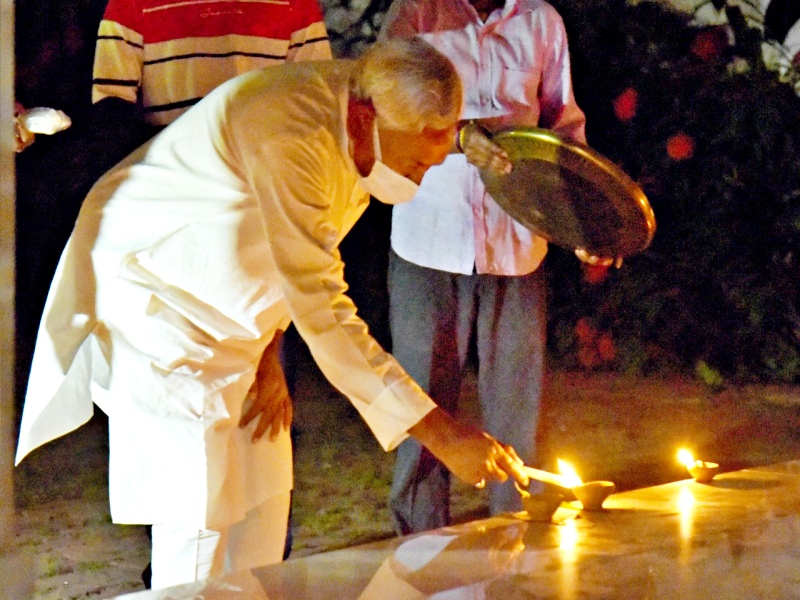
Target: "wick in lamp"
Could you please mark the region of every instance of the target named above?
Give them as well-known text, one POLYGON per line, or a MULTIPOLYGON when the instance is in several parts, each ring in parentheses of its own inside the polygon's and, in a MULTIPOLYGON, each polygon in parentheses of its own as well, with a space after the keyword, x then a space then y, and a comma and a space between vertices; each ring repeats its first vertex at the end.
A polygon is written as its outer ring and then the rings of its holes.
POLYGON ((686 467, 689 473, 696 482, 701 483, 710 483, 718 472, 719 468, 719 463, 702 461, 698 459, 696 460, 691 452, 685 449, 680 449, 677 456, 678 461, 686 467))
MULTIPOLYGON (((615 483, 608 481, 593 481, 584 483, 571 466, 559 458, 558 464, 561 475, 529 467, 525 467, 526 472, 530 478, 571 490, 582 506, 584 510, 600 510, 606 498, 615 492, 616 488, 615 483)), ((547 508, 539 506, 548 499, 541 499, 536 506, 536 514, 546 512, 547 508)), ((527 495, 520 490, 523 495, 523 505, 526 505, 526 498, 530 504, 536 496, 527 495)), ((552 515, 553 510, 547 518, 552 515)))

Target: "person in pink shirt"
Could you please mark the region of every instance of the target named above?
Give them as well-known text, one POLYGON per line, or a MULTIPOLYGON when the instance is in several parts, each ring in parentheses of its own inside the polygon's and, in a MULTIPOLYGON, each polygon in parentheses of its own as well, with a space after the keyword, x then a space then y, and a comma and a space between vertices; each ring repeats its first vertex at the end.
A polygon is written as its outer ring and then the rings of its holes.
MULTIPOLYGON (((477 169, 470 165, 463 154, 450 154, 442 165, 430 168, 412 202, 393 208, 389 273, 390 321, 394 352, 399 361, 439 404, 455 411, 470 346, 476 344, 480 403, 485 431, 511 444, 527 464, 536 463, 536 437, 545 355, 545 291, 542 264, 548 244, 508 216, 486 192, 477 169)), ((463 82, 465 106, 462 118, 490 132, 508 126, 546 127, 574 141, 585 143, 585 118, 573 95, 567 38, 562 19, 555 9, 543 0, 396 0, 388 10, 379 38, 420 36, 452 60, 463 82)), ((415 440, 406 440, 398 449, 390 505, 397 533, 407 534, 445 526, 449 521, 449 474, 439 461, 415 440)), ((521 510, 520 496, 512 484, 490 483, 490 513, 521 510)), ((472 145, 478 128, 470 123, 461 138, 472 145)))

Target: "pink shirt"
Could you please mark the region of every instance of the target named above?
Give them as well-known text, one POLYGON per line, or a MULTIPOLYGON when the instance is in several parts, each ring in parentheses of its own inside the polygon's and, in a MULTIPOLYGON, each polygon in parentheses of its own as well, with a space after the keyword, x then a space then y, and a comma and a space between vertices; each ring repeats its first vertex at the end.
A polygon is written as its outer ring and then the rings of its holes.
MULTIPOLYGON (((575 102, 571 80, 567 38, 562 19, 553 7, 542 0, 508 0, 503 9, 494 11, 484 24, 468 0, 396 0, 387 12, 380 38, 419 35, 449 57, 455 64, 464 85, 464 119, 490 119, 491 128, 511 126, 536 126, 550 129, 585 144, 585 116, 575 102)), ((547 244, 508 216, 486 192, 477 169, 467 164, 464 155, 453 154, 441 165, 430 169, 425 175, 419 192, 412 202, 393 208, 392 247, 403 258, 418 265, 456 273, 487 273, 501 275, 521 275, 535 271, 546 254, 547 244)))

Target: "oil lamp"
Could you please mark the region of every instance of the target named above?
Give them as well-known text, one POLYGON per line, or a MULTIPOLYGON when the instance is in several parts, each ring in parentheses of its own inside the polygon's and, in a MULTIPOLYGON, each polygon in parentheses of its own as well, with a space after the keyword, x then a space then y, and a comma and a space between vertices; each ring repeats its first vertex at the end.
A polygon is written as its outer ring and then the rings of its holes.
POLYGON ((688 449, 680 449, 677 456, 679 462, 685 466, 690 474, 696 482, 703 483, 710 483, 720 468, 718 463, 702 461, 694 458, 693 454, 688 449))
POLYGON ((524 467, 530 478, 556 485, 565 488, 570 489, 585 510, 600 510, 605 499, 615 491, 616 487, 614 483, 609 481, 593 481, 584 483, 570 464, 558 458, 558 467, 561 475, 527 467, 524 467))

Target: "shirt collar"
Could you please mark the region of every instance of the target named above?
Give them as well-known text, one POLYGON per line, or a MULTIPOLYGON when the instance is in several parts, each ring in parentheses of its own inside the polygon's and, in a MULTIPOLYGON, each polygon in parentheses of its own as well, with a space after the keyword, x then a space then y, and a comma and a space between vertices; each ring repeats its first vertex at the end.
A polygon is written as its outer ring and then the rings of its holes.
MULTIPOLYGON (((497 9, 491 13, 486 22, 481 22, 481 26, 492 27, 498 23, 511 17, 518 11, 519 0, 506 0, 502 9, 497 9), (493 18, 493 15, 497 14, 498 12, 499 16, 493 18)), ((469 4, 469 0, 463 0, 468 4, 469 4)))

